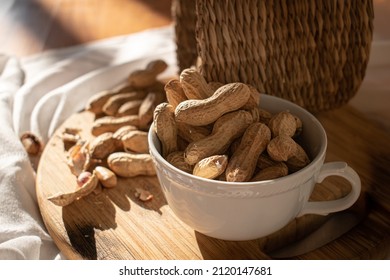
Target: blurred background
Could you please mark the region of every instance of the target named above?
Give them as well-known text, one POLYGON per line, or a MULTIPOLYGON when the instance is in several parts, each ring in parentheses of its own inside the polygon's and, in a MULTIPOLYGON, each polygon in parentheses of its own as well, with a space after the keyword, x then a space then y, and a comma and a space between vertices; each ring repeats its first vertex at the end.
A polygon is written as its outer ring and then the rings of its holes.
MULTIPOLYGON (((0 0, 0 53, 9 55, 24 56, 35 54, 46 50, 82 44, 111 37, 133 33, 144 29, 165 26, 172 23, 171 8, 172 0, 0 0)), ((387 108, 390 100, 390 71, 390 0, 373 0, 375 16, 374 23, 374 38, 370 66, 370 72, 368 72, 361 88, 354 98, 350 101, 351 105, 374 120, 390 132, 390 112, 387 108)))
POLYGON ((163 26, 171 23, 171 0, 0 0, 0 53, 12 54, 20 56, 32 54, 50 49, 75 45, 114 36, 132 33, 148 28, 163 26))
MULTIPOLYGON (((171 10, 171 0, 0 0, 0 53, 20 55, 28 55, 50 49, 78 44, 114 36, 127 34, 154 27, 166 25, 172 23, 171 10)), ((374 24, 375 28, 374 40, 390 40, 390 30, 389 26, 390 12, 390 0, 374 0, 375 18, 374 24)))

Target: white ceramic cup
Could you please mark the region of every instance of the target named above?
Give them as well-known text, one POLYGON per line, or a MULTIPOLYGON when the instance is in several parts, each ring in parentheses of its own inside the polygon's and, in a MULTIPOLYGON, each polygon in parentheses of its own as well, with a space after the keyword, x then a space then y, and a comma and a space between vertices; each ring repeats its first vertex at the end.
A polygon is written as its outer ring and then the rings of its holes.
POLYGON ((159 181, 168 204, 180 220, 195 230, 208 236, 226 240, 250 240, 266 236, 282 228, 295 218, 307 214, 316 214, 323 215, 344 210, 353 205, 360 195, 361 187, 360 179, 356 172, 344 162, 336 162, 324 163, 327 145, 327 137, 324 129, 318 120, 306 110, 286 100, 268 95, 262 95, 260 107, 274 113, 287 110, 296 115, 302 120, 303 125, 302 142, 311 159, 311 163, 303 169, 284 177, 273 180, 257 182, 244 182, 236 183, 205 179, 184 172, 169 164, 160 154, 161 147, 152 125, 148 136, 150 151, 154 161, 159 181), (343 198, 329 201, 309 202, 309 198, 316 184, 331 175, 339 176, 348 180, 352 186, 351 192, 343 198))

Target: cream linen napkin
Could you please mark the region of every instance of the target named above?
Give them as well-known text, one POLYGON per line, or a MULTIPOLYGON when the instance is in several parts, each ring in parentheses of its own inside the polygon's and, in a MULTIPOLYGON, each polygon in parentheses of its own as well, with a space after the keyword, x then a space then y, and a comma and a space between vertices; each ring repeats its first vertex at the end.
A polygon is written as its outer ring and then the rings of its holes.
POLYGON ((177 72, 175 50, 176 46, 173 39, 173 26, 148 30, 134 34, 112 38, 80 46, 45 52, 41 54, 20 59, 0 55, 0 213, 0 259, 62 259, 57 248, 46 231, 38 208, 35 190, 35 172, 19 139, 20 135, 25 131, 31 131, 47 142, 58 126, 72 114, 84 108, 89 97, 96 92, 113 87, 122 82, 131 71, 144 67, 151 59, 163 59, 170 65, 163 75, 170 76, 177 72))
POLYGON ((1 60, 2 63, 0 67, 3 68, 0 79, 0 165, 0 259, 26 259, 51 258, 55 257, 58 252, 42 225, 41 217, 36 204, 36 200, 34 188, 34 173, 26 153, 17 136, 14 132, 12 125, 11 105, 13 96, 21 85, 23 81, 24 76, 17 59, 3 56, 1 60), (44 247, 44 252, 39 249, 44 247))

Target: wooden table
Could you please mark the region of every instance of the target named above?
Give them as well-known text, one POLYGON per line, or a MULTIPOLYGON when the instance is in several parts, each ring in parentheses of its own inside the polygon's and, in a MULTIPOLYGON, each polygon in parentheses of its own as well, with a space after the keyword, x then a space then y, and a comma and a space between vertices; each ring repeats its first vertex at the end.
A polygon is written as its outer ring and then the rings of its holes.
MULTIPOLYGON (((118 35, 128 34, 149 28, 167 25, 172 22, 170 0, 161 0, 157 1, 149 0, 140 1, 134 0, 91 0, 87 1, 71 0, 38 0, 34 1, 16 0, 0 2, 0 41, 0 52, 20 56, 24 56, 38 53, 46 50, 70 46, 118 35)), ((373 212, 369 212, 362 222, 360 227, 353 229, 352 233, 338 242, 364 242, 368 244, 365 250, 363 245, 358 257, 365 258, 388 258, 390 243, 389 225, 384 225, 379 233, 369 228, 379 221, 389 221, 390 205, 390 174, 389 170, 390 158, 390 111, 387 106, 390 102, 390 89, 374 92, 367 90, 360 92, 344 107, 317 115, 327 131, 329 138, 329 154, 327 161, 340 160, 345 161, 358 172, 361 177, 363 189, 368 195, 368 201, 358 203, 374 203, 370 206, 373 212), (364 236, 365 232, 369 232, 370 236, 364 236)), ((386 19, 390 14, 390 4, 383 1, 376 0, 375 5, 376 11, 374 39, 379 40, 390 39, 389 31, 386 26, 386 19)), ((324 252, 332 252, 337 244, 326 247, 324 252)), ((316 257, 308 253, 305 258, 316 257)))

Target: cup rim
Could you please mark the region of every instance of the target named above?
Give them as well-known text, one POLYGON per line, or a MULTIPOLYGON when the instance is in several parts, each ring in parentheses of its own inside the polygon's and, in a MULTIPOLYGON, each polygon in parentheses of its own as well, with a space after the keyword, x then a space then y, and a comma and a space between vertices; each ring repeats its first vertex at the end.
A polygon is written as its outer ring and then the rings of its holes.
MULTIPOLYGON (((266 94, 261 94, 260 100, 260 108, 263 108, 262 104, 264 100, 269 101, 275 100, 281 104, 293 113, 298 113, 298 115, 306 115, 315 125, 318 129, 318 133, 321 133, 321 137, 323 141, 318 152, 307 166, 295 172, 279 178, 271 180, 258 181, 252 182, 230 182, 204 178, 182 171, 168 162, 159 152, 153 142, 154 137, 158 142, 159 140, 154 130, 154 123, 151 124, 148 134, 148 138, 150 154, 158 161, 164 163, 166 168, 168 168, 182 177, 184 177, 191 181, 207 183, 207 191, 203 188, 199 188, 187 185, 180 185, 184 188, 208 193, 213 192, 210 188, 215 188, 215 191, 221 192, 221 190, 234 191, 254 190, 260 187, 263 188, 268 187, 273 188, 277 185, 281 185, 285 182, 291 181, 291 178, 298 177, 310 178, 319 164, 319 162, 324 160, 325 154, 327 147, 327 137, 325 129, 316 117, 304 108, 292 102, 282 98, 266 94)), ((276 193, 285 192, 298 186, 291 184, 292 185, 279 191, 276 190, 272 191, 272 196, 276 193)), ((264 192, 268 192, 265 188, 264 192)))

